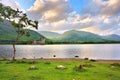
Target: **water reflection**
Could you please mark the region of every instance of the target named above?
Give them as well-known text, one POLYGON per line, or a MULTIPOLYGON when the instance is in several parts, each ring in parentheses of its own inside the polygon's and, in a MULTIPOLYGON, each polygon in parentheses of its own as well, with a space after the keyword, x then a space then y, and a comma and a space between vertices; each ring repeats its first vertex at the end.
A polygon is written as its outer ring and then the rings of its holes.
MULTIPOLYGON (((20 59, 23 58, 33 59, 34 58, 75 58, 73 57, 77 56, 81 58, 85 58, 88 57, 86 58, 99 59, 119 59, 120 61, 120 45, 118 44, 86 44, 84 45, 17 45, 16 47, 17 51, 16 58, 20 59)), ((13 53, 13 50, 12 45, 0 45, 0 58, 10 58, 12 53, 13 53)))

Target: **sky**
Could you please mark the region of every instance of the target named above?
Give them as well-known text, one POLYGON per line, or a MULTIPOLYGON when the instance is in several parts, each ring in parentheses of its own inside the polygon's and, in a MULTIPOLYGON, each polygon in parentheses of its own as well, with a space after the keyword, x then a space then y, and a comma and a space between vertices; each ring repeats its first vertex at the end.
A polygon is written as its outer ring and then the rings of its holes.
MULTIPOLYGON (((84 7, 87 2, 87 0, 69 0, 70 7, 74 9, 75 11, 79 13, 83 7, 84 7)), ((36 0, 30 0, 26 1, 20 0, 16 0, 20 5, 23 9, 28 10, 32 5, 33 7, 33 5, 35 1, 36 0)))
POLYGON ((33 5, 35 1, 36 0, 25 0, 27 1, 23 0, 13 0, 17 2, 18 2, 21 7, 22 8, 26 10, 28 10, 32 5, 33 7, 33 5))
POLYGON ((75 29, 76 30, 86 31, 102 35, 115 34, 120 34, 120 4, 119 6, 120 0, 0 0, 0 2, 4 4, 5 5, 10 6, 14 9, 18 8, 21 10, 22 10, 27 13, 27 14, 30 19, 37 20, 39 21, 39 26, 38 31, 46 31, 63 32, 69 30, 75 29))

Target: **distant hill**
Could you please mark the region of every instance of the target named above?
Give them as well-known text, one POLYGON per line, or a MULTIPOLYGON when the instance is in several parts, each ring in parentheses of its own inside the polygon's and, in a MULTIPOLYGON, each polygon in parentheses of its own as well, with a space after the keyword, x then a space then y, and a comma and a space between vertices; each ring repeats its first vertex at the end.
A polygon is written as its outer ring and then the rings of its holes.
MULTIPOLYGON (((16 33, 17 34, 14 27, 12 26, 10 22, 6 20, 7 21, 0 22, 0 43, 12 43, 12 41, 14 41, 16 37, 16 33)), ((23 36, 20 38, 20 42, 28 42, 33 40, 37 40, 43 37, 43 36, 38 33, 37 32, 32 30, 28 30, 30 34, 30 36, 29 37, 25 36, 23 36)))
POLYGON ((73 30, 69 30, 71 31, 68 31, 59 36, 55 39, 53 40, 56 42, 103 42, 106 40, 104 39, 100 36, 89 32, 81 31, 73 30))
POLYGON ((115 34, 110 35, 102 36, 92 33, 83 31, 71 30, 69 31, 67 31, 62 34, 55 33, 53 32, 44 31, 38 32, 41 34, 45 36, 49 39, 54 43, 100 43, 98 42, 102 43, 100 42, 105 43, 109 43, 114 42, 112 43, 116 42, 120 42, 120 36, 115 34))
POLYGON ((120 36, 115 34, 110 35, 102 36, 102 38, 110 41, 120 41, 120 36))
POLYGON ((58 37, 60 35, 62 34, 60 34, 55 32, 45 31, 40 31, 38 32, 47 38, 52 39, 58 37))

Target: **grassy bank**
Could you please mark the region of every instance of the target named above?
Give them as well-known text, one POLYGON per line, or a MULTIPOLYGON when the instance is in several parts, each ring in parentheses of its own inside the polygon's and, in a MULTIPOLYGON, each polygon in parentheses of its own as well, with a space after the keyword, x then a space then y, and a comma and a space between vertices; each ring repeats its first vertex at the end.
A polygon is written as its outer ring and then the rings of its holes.
POLYGON ((72 59, 70 60, 63 60, 57 59, 59 60, 19 60, 12 62, 4 60, 1 60, 0 63, 0 80, 120 80, 120 65, 119 61, 115 63, 116 62, 107 62, 109 63, 102 61, 103 62, 97 61, 79 60, 72 59), (56 65, 57 67, 58 65, 62 65, 66 67, 65 69, 56 69, 56 65), (33 66, 36 68, 34 69, 30 69, 31 66, 33 66), (81 68, 80 69, 80 64, 83 67, 81 68))

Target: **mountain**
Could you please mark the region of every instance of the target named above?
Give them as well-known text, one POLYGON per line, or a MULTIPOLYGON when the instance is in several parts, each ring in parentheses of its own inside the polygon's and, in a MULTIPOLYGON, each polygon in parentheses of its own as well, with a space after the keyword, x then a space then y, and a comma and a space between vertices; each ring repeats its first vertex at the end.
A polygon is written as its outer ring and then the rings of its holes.
POLYGON ((38 32, 47 38, 52 39, 58 37, 60 35, 62 34, 60 34, 55 32, 45 31, 40 31, 38 32))
MULTIPOLYGON (((54 32, 44 31, 40 31, 39 33, 35 31, 27 29, 26 29, 30 34, 30 36, 29 37, 25 36, 25 35, 20 38, 19 42, 24 43, 29 43, 34 40, 37 40, 44 37, 45 35, 46 39, 46 43, 50 44, 59 43, 94 43, 105 42, 103 43, 112 42, 120 42, 120 36, 115 34, 103 36, 98 35, 93 33, 82 31, 73 30, 67 31, 62 34, 59 34, 54 32)), ((0 44, 5 44, 3 43, 7 44, 12 43, 15 39, 17 35, 15 28, 13 27, 9 21, 5 20, 6 21, 0 22, 0 44)))
POLYGON ((88 32, 83 31, 71 30, 69 31, 68 31, 59 36, 55 39, 53 40, 56 42, 81 42, 79 43, 84 42, 104 42, 105 41, 104 38, 103 40, 101 36, 88 32))
POLYGON ((15 39, 16 35, 15 36, 16 32, 14 28, 10 23, 10 22, 6 20, 7 21, 0 22, 0 40, 10 40, 15 39))
POLYGON ((110 41, 120 41, 120 36, 115 34, 110 35, 102 36, 102 38, 110 41))
MULTIPOLYGON (((15 28, 13 27, 9 21, 5 20, 6 21, 0 22, 0 43, 12 43, 15 39, 17 35, 15 28)), ((30 36, 29 37, 25 36, 25 35, 20 38, 20 42, 29 42, 35 40, 37 40, 43 37, 42 35, 32 30, 28 30, 26 29, 30 34, 30 36)))

